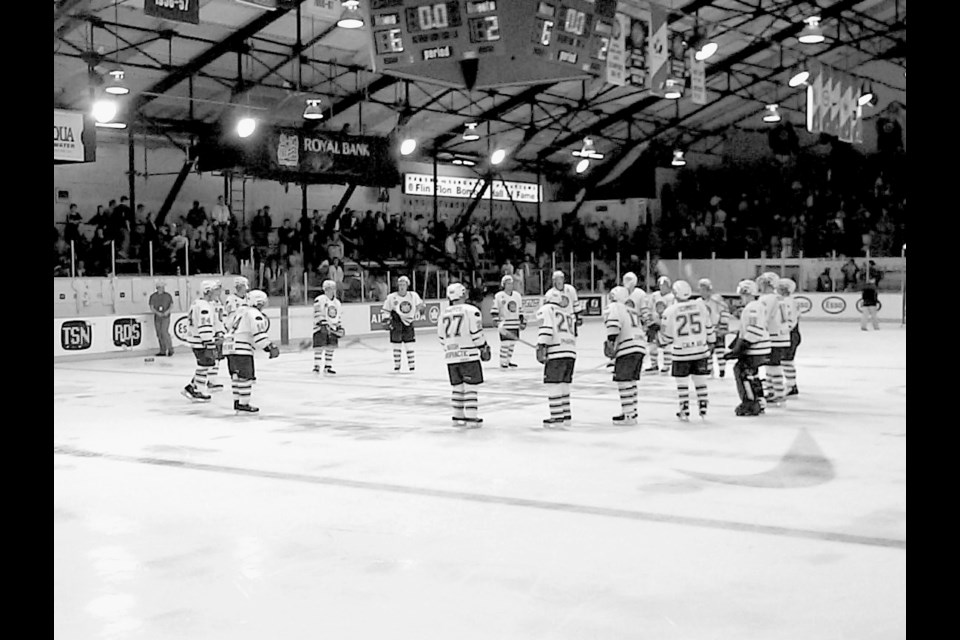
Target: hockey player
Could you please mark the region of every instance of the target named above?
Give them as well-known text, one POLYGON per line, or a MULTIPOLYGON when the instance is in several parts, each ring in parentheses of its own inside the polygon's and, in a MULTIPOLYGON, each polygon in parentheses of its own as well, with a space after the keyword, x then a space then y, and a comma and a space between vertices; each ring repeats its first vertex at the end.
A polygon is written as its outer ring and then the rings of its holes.
POLYGON ((662 315, 666 308, 674 302, 671 279, 666 276, 659 276, 658 281, 658 290, 648 296, 648 304, 651 315, 651 322, 647 329, 648 352, 651 359, 647 371, 651 373, 669 373, 671 365, 671 355, 669 350, 662 351, 660 367, 657 367, 658 341, 662 323, 662 315))
POLYGON ((225 317, 225 325, 229 328, 239 308, 247 304, 246 298, 249 290, 249 281, 246 277, 240 276, 236 276, 233 281, 234 291, 226 294, 223 305, 225 317))
POLYGON ((741 403, 735 410, 736 416, 755 416, 764 412, 762 384, 758 376, 758 369, 765 361, 770 352, 770 344, 769 335, 766 329, 766 310, 757 299, 758 293, 756 283, 750 280, 742 280, 737 287, 737 292, 745 306, 741 311, 739 331, 724 358, 737 361, 733 370, 741 403))
POLYGON ((526 322, 522 312, 522 296, 514 289, 515 281, 512 275, 504 275, 501 281, 502 290, 495 295, 493 305, 491 310, 493 318, 498 321, 498 326, 500 341, 500 367, 505 369, 518 367, 511 360, 520 331, 526 328, 526 322))
POLYGON ((193 378, 183 389, 182 394, 191 399, 203 401, 210 401, 210 396, 203 392, 207 385, 208 372, 216 365, 216 336, 223 333, 223 327, 219 320, 212 302, 216 294, 217 284, 214 280, 204 280, 201 284, 201 296, 194 301, 188 312, 187 341, 195 354, 196 368, 193 378))
POLYGON ((731 315, 728 305, 721 295, 714 292, 711 280, 707 278, 703 278, 698 281, 698 288, 700 295, 710 312, 711 320, 715 326, 716 339, 711 350, 710 359, 710 376, 714 376, 714 367, 719 368, 719 378, 725 377, 725 364, 724 355, 726 348, 726 336, 729 330, 731 315))
POLYGON ((216 380, 220 364, 220 361, 224 359, 223 350, 224 335, 227 327, 225 313, 225 307, 222 301, 222 284, 220 280, 215 280, 216 288, 211 302, 219 322, 219 332, 215 334, 214 340, 215 340, 216 359, 215 363, 208 371, 207 389, 212 392, 223 390, 223 385, 216 380))
POLYGON ((447 297, 450 305, 441 315, 438 322, 438 336, 445 352, 444 357, 452 390, 453 423, 457 426, 480 427, 483 421, 478 415, 478 396, 475 386, 483 383, 483 373, 481 361, 489 361, 491 357, 490 349, 483 334, 481 313, 477 307, 468 303, 466 287, 458 282, 447 286, 447 297))
POLYGON ((332 367, 334 352, 338 345, 339 338, 344 336, 344 330, 342 325, 341 302, 336 298, 337 286, 334 281, 327 279, 322 284, 323 294, 315 298, 313 315, 314 321, 313 332, 314 362, 313 373, 320 373, 320 362, 324 362, 323 373, 332 375, 336 374, 332 367))
MULTIPOLYGON (((622 278, 622 285, 625 289, 627 293, 626 299, 623 303, 626 307, 634 312, 640 320, 642 328, 647 326, 651 321, 651 316, 647 301, 646 293, 642 288, 638 287, 638 279, 635 273, 631 272, 627 272, 622 278)), ((609 369, 615 366, 614 360, 610 359, 606 365, 609 369)), ((643 352, 646 353, 646 338, 643 341, 643 352)))
POLYGON ((580 316, 582 309, 582 304, 580 303, 576 289, 571 284, 565 284, 565 278, 564 274, 561 270, 553 271, 552 278, 552 288, 546 292, 555 291, 561 295, 561 308, 563 313, 574 317, 574 327, 573 331, 574 335, 578 335, 578 327, 582 325, 583 321, 580 316))
POLYGON ((271 359, 279 357, 279 348, 273 344, 268 335, 268 323, 262 311, 267 302, 267 294, 259 290, 252 290, 245 294, 246 303, 236 308, 224 345, 228 369, 231 379, 235 411, 245 413, 256 413, 260 409, 251 405, 252 384, 255 380, 254 351, 261 350, 268 352, 271 359))
POLYGON ((615 425, 637 425, 638 403, 638 382, 640 378, 643 360, 646 350, 646 336, 638 310, 629 306, 630 294, 626 287, 618 286, 612 289, 608 295, 608 306, 606 311, 605 324, 607 338, 604 344, 604 355, 614 361, 613 381, 617 383, 622 409, 622 413, 612 418, 615 425))
POLYGON ((783 316, 789 327, 790 345, 785 354, 782 355, 781 363, 783 368, 788 397, 797 395, 795 359, 796 351, 801 341, 799 326, 800 314, 796 299, 793 294, 796 289, 796 285, 792 279, 783 278, 778 281, 777 290, 782 298, 781 303, 783 316))
POLYGON ((543 426, 547 428, 570 425, 571 420, 570 391, 576 356, 575 316, 571 313, 567 313, 563 303, 563 295, 555 288, 548 291, 544 297, 544 304, 536 311, 536 316, 541 322, 538 332, 537 349, 537 361, 544 365, 544 382, 548 387, 548 396, 551 416, 543 421, 543 426))
POLYGON ((764 397, 774 406, 781 406, 785 399, 786 392, 781 359, 785 351, 784 347, 789 347, 788 335, 781 335, 780 297, 775 289, 780 276, 772 272, 765 272, 756 279, 759 295, 759 302, 763 305, 766 316, 766 327, 771 343, 771 350, 765 365, 768 393, 764 397))
POLYGON ((413 324, 417 316, 425 310, 425 304, 417 293, 409 290, 411 280, 406 276, 400 276, 397 281, 397 291, 388 295, 383 305, 383 310, 390 313, 389 325, 390 339, 393 349, 394 371, 398 373, 401 369, 401 361, 402 349, 406 349, 408 369, 412 373, 415 369, 415 353, 413 345, 416 340, 415 332, 413 324))
POLYGON ((672 288, 676 301, 665 309, 662 317, 661 342, 665 353, 672 353, 672 374, 677 383, 679 403, 678 419, 689 421, 690 410, 688 377, 692 377, 698 402, 699 415, 702 419, 706 416, 708 405, 707 377, 710 370, 710 355, 716 336, 711 314, 703 299, 691 299, 692 291, 687 281, 679 280, 674 283, 672 288))

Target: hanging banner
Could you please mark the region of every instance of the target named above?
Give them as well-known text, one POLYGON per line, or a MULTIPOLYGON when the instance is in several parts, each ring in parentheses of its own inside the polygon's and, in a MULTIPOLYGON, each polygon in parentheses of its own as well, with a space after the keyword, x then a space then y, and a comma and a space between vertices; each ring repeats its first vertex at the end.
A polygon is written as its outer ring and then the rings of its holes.
POLYGON ((143 7, 145 15, 173 21, 195 24, 199 24, 199 20, 200 0, 144 0, 143 7))
POLYGON ((199 171, 208 171, 242 167, 247 174, 264 179, 312 184, 336 184, 351 183, 359 186, 392 187, 397 185, 400 178, 390 140, 384 137, 356 136, 332 132, 307 132, 294 128, 265 127, 263 131, 258 130, 252 139, 243 140, 229 133, 221 138, 204 140, 197 151, 199 171))
POLYGON ((821 133, 837 136, 840 141, 859 144, 863 142, 862 126, 862 108, 859 104, 861 89, 860 81, 852 75, 813 61, 810 70, 811 74, 807 92, 807 129, 812 133, 821 133))
MULTIPOLYGON (((509 201, 520 203, 531 203, 542 202, 542 191, 536 183, 494 180, 492 184, 493 191, 492 196, 494 200, 509 201)), ((467 198, 475 198, 482 185, 482 181, 476 178, 471 178, 448 176, 437 176, 438 197, 467 198)), ((406 173, 404 177, 404 188, 403 193, 409 195, 432 196, 434 192, 434 183, 433 176, 428 174, 406 173)), ((490 198, 490 192, 485 190, 480 198, 490 198)))
POLYGON ((304 15, 323 20, 332 21, 337 21, 343 12, 341 0, 305 0, 301 6, 301 11, 304 15))
POLYGON ((655 4, 650 4, 650 27, 649 36, 647 88, 655 95, 662 96, 665 83, 670 73, 669 63, 670 53, 668 32, 667 13, 665 9, 655 4))
POLYGON ((630 18, 623 14, 617 13, 614 20, 612 37, 610 38, 606 63, 606 81, 611 84, 619 86, 625 85, 627 80, 626 59, 626 48, 627 34, 630 28, 630 18))
POLYGON ((54 164, 82 162, 95 162, 95 151, 96 147, 95 128, 91 119, 82 112, 54 109, 54 164))
POLYGON ((626 71, 629 84, 640 87, 646 87, 647 69, 649 22, 641 18, 631 17, 629 30, 626 39, 626 71))
POLYGON ((695 57, 695 50, 691 49, 689 52, 689 57, 688 61, 690 72, 691 102, 698 105, 707 105, 707 100, 705 66, 705 62, 696 60, 695 57))

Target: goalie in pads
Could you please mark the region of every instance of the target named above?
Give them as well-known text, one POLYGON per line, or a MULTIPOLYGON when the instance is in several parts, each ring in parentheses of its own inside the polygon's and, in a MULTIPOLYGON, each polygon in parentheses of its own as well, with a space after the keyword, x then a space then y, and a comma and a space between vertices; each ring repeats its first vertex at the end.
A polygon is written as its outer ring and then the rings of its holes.
POLYGON ((339 343, 339 338, 345 334, 342 324, 341 303, 336 297, 336 283, 332 280, 325 280, 322 286, 324 293, 315 299, 314 308, 313 344, 314 350, 314 362, 313 373, 319 373, 321 362, 324 362, 323 373, 332 375, 336 373, 332 367, 334 352, 339 343))

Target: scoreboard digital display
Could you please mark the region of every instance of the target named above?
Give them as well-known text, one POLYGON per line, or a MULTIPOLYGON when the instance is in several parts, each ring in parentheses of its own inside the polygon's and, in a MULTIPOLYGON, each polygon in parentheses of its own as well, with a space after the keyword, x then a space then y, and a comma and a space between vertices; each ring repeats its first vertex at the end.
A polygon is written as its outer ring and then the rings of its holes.
POLYGON ((370 0, 370 18, 375 71, 403 77, 422 78, 457 87, 472 85, 479 88, 583 78, 603 73, 616 10, 616 0, 370 0), (473 64, 472 78, 468 81, 465 67, 473 64))

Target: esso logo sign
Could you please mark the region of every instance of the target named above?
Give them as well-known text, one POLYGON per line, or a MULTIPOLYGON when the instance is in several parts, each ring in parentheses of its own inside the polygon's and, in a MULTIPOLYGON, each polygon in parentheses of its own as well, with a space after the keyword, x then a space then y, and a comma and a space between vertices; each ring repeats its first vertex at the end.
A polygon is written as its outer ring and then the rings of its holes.
MULTIPOLYGON (((863 308, 863 300, 859 299, 856 303, 856 308, 858 312, 862 312, 863 308)), ((882 304, 878 299, 877 303, 876 308, 878 312, 882 309, 882 304)))
POLYGON ((822 300, 821 304, 823 311, 834 316, 841 313, 846 310, 846 302, 844 299, 837 296, 830 296, 822 300))
POLYGON ((175 336, 182 342, 188 342, 188 331, 189 321, 188 316, 183 316, 175 322, 173 331, 175 336))
POLYGON ((804 314, 809 313, 812 309, 813 305, 812 300, 805 296, 794 296, 797 303, 797 308, 800 314, 804 314))

